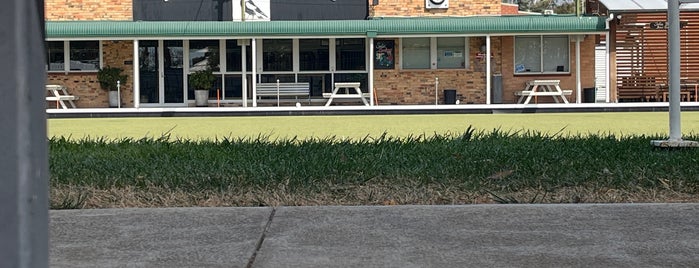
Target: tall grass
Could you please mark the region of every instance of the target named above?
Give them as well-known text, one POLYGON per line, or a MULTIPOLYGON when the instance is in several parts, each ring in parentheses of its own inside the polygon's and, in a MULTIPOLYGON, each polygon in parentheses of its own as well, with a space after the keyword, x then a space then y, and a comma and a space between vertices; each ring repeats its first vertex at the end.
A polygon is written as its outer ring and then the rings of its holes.
MULTIPOLYGON (((141 188, 156 187, 192 192, 205 191, 224 191, 232 189, 262 189, 284 185, 289 192, 325 192, 343 185, 365 185, 375 183, 386 183, 403 186, 445 185, 467 191, 511 192, 526 189, 539 189, 547 191, 568 187, 584 187, 631 190, 670 187, 675 191, 692 194, 699 194, 699 150, 691 149, 676 150, 656 149, 649 145, 649 140, 664 138, 643 135, 621 137, 610 135, 561 136, 529 132, 516 133, 499 131, 479 132, 469 128, 461 135, 410 136, 401 138, 384 135, 356 140, 325 138, 271 140, 263 136, 252 138, 223 138, 216 140, 195 141, 178 139, 172 140, 168 137, 118 140, 92 139, 72 140, 60 137, 49 139, 51 186, 91 187, 102 189, 129 187, 141 188)), ((696 135, 687 139, 699 139, 696 135)))

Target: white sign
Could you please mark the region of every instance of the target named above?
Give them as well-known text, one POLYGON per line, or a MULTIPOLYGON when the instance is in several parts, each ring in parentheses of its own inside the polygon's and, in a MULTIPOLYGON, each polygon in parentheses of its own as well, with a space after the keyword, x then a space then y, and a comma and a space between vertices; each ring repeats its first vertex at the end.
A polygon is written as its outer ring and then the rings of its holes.
POLYGON ((233 21, 242 21, 241 16, 244 12, 245 15, 244 20, 247 21, 270 21, 271 14, 270 11, 270 0, 239 0, 233 2, 233 21), (241 1, 244 1, 244 9, 245 10, 241 11, 241 1))

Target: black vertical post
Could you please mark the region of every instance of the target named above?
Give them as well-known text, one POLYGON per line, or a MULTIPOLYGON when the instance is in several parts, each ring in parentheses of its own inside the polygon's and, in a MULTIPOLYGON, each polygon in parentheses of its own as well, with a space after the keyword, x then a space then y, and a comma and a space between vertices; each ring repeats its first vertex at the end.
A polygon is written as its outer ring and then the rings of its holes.
POLYGON ((48 267, 48 179, 47 140, 45 106, 44 31, 43 0, 9 0, 3 2, 3 6, 0 10, 0 59, 4 60, 0 67, 0 267, 48 267))

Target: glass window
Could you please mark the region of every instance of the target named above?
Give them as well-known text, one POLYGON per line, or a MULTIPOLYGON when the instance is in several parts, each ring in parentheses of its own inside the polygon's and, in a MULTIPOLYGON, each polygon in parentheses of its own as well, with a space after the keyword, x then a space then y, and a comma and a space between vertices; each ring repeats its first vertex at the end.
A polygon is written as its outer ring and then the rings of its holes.
POLYGON ((80 71, 99 70, 99 41, 72 41, 69 43, 70 53, 70 71, 80 71))
POLYGON ((366 60, 365 43, 365 39, 361 38, 346 38, 344 39, 336 39, 336 58, 337 70, 366 70, 366 60))
POLYGON ((515 73, 542 73, 569 72, 569 41, 567 36, 519 36, 515 38, 515 73))
POLYGON ((189 60, 190 72, 197 72, 195 71, 203 70, 207 67, 211 68, 214 72, 218 72, 220 69, 220 55, 219 40, 190 40, 189 43, 189 60))
POLYGON ((544 36, 543 39, 543 53, 542 57, 543 65, 543 72, 569 72, 569 41, 567 36, 544 36))
POLYGON ((47 43, 47 65, 46 69, 49 71, 97 71, 100 67, 100 45, 99 41, 51 41, 47 43), (68 47, 68 53, 66 53, 65 49, 66 43, 68 47))
MULTIPOLYGON (((241 46, 238 45, 238 40, 226 40, 226 67, 228 72, 238 72, 242 71, 241 59, 242 57, 242 51, 241 46)), ((252 71, 252 54, 250 45, 245 46, 246 50, 246 71, 248 72, 252 71)))
POLYGON ((299 55, 300 71, 325 71, 329 70, 329 39, 299 39, 299 55))
POLYGON ((64 41, 51 41, 47 43, 47 71, 64 71, 65 67, 64 52, 64 41))
POLYGON ((465 51, 465 38, 461 37, 450 37, 446 38, 437 38, 437 69, 446 69, 465 68, 466 66, 465 55, 467 54, 465 51))
POLYGON ((293 43, 291 39, 265 39, 263 42, 263 71, 293 71, 292 67, 293 65, 293 43))
POLYGON ((426 37, 427 38, 403 38, 402 41, 402 65, 404 69, 430 69, 430 38, 426 37))

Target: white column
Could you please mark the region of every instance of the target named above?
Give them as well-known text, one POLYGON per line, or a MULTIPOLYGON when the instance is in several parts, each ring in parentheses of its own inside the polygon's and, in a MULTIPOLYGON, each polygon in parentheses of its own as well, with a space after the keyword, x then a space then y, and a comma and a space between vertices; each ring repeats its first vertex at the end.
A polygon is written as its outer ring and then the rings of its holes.
POLYGON ((668 74, 669 96, 669 120, 670 126, 669 141, 678 141, 682 140, 680 113, 680 87, 681 73, 680 51, 681 47, 680 42, 680 14, 679 5, 680 0, 669 0, 667 14, 669 28, 668 29, 668 74))
POLYGON ((140 64, 139 59, 139 41, 134 39, 133 44, 134 47, 133 52, 133 72, 134 70, 133 77, 133 95, 134 108, 139 108, 140 104, 140 81, 139 68, 140 64))
POLYGON ((256 38, 252 38, 251 42, 252 54, 251 56, 252 58, 252 103, 253 107, 257 107, 256 96, 257 73, 257 51, 256 38))
POLYGON ((492 92, 491 83, 491 56, 490 58, 491 52, 491 36, 487 34, 486 39, 486 55, 484 55, 486 60, 486 104, 491 104, 492 100, 491 99, 491 90, 492 92))
POLYGON ((610 85, 611 87, 610 80, 610 39, 610 35, 608 31, 605 34, 605 71, 605 103, 609 103, 610 101, 610 85))
POLYGON ((247 71, 246 66, 246 60, 247 56, 246 49, 247 40, 239 39, 237 41, 242 43, 238 44, 241 48, 241 69, 242 73, 241 78, 242 102, 243 101, 242 105, 243 107, 247 107, 247 96, 247 80, 246 73, 247 71))
POLYGON ((374 38, 369 38, 369 54, 370 56, 368 57, 369 61, 368 86, 367 84, 370 100, 370 106, 374 106, 374 56, 375 58, 374 51, 375 47, 374 46, 374 38))
POLYGON ((581 69, 580 71, 581 66, 580 59, 581 59, 580 54, 581 48, 580 50, 580 45, 581 39, 585 36, 579 35, 575 37, 576 63, 576 103, 581 103, 581 90, 582 92, 581 85, 581 69))

